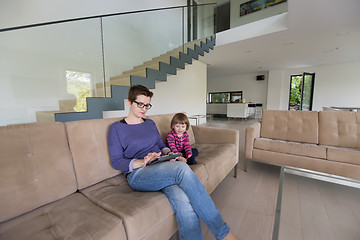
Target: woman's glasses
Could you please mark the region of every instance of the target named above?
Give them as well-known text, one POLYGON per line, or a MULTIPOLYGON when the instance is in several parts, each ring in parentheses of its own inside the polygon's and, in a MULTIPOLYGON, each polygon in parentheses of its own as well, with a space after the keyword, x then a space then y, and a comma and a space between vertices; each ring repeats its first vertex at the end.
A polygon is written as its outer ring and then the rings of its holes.
POLYGON ((137 107, 142 108, 146 107, 144 108, 148 110, 153 106, 150 104, 146 104, 139 102, 138 103, 135 99, 134 101, 137 105, 137 107))

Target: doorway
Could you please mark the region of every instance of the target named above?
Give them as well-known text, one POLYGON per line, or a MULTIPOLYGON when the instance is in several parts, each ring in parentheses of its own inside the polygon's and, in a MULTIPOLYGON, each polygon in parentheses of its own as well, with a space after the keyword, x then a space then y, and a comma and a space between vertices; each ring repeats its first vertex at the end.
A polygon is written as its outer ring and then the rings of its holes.
POLYGON ((291 75, 290 82, 289 102, 288 106, 288 110, 305 111, 312 111, 313 99, 314 85, 315 77, 315 73, 307 73, 305 72, 301 75, 291 75))
POLYGON ((219 6, 217 6, 215 13, 215 17, 216 29, 216 33, 230 29, 230 1, 219 6))

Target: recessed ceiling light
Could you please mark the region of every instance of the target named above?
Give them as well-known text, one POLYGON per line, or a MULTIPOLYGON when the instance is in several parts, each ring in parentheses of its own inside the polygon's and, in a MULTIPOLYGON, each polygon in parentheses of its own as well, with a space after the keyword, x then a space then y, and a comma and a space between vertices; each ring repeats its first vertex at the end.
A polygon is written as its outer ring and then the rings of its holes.
POLYGON ((337 51, 341 48, 337 47, 334 47, 336 48, 328 49, 324 50, 325 53, 331 53, 332 52, 337 51))
POLYGON ((349 34, 349 32, 343 31, 344 32, 340 32, 336 33, 336 36, 344 36, 349 34))

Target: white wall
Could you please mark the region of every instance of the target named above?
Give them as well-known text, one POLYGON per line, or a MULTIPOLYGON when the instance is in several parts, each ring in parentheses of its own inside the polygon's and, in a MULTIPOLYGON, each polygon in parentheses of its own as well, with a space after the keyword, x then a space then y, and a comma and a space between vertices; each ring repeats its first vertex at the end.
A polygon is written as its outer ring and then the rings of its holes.
POLYGON ((267 105, 265 109, 272 110, 282 109, 286 109, 287 111, 287 106, 283 106, 284 102, 285 101, 281 101, 286 97, 286 94, 289 94, 289 84, 286 84, 290 78, 282 71, 278 70, 280 71, 270 71, 268 77, 267 101, 267 105))
POLYGON ((224 76, 220 78, 211 78, 209 75, 208 81, 207 92, 232 91, 243 91, 243 98, 245 98, 247 102, 262 103, 264 107, 267 103, 267 92, 268 72, 263 72, 259 73, 246 74, 238 75, 224 76), (261 81, 257 81, 256 78, 257 75, 265 75, 265 80, 261 81))
MULTIPOLYGON (((154 95, 151 102, 153 106, 146 114, 151 115, 180 112, 186 112, 188 116, 198 114, 202 115, 206 114, 206 97, 207 75, 207 65, 199 61, 195 61, 190 65, 186 65, 185 70, 178 70, 176 75, 169 75, 167 82, 157 82, 154 90, 153 88, 154 95)), ((128 115, 128 108, 127 111, 120 111, 104 112, 104 118, 122 117, 128 115)))
POLYGON ((185 70, 178 70, 177 75, 172 76, 168 76, 168 81, 165 83, 158 83, 154 92, 154 96, 152 100, 154 107, 149 114, 153 115, 158 114, 176 112, 185 112, 189 115, 200 114, 206 114, 206 103, 207 69, 207 65, 199 61, 193 60, 192 64, 186 66, 185 70))
POLYGON ((267 104, 267 109, 272 109, 287 110, 288 108, 289 93, 290 75, 306 72, 315 73, 315 83, 314 90, 313 111, 321 111, 323 106, 352 107, 360 107, 360 96, 359 92, 360 86, 359 72, 360 66, 360 62, 353 62, 351 63, 347 63, 331 65, 327 65, 305 68, 270 71, 269 74, 269 82, 267 104))

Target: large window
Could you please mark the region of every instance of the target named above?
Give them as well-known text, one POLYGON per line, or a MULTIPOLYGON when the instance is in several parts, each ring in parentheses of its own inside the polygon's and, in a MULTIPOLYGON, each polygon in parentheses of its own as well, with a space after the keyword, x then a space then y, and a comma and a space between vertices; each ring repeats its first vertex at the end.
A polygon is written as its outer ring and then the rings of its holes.
POLYGON ((242 91, 235 91, 231 92, 215 92, 209 93, 208 103, 234 103, 241 102, 242 100, 242 91))
POLYGON ((310 111, 312 110, 313 96, 314 87, 315 73, 304 73, 301 75, 291 75, 290 82, 289 106, 288 109, 291 110, 301 110, 310 111))

